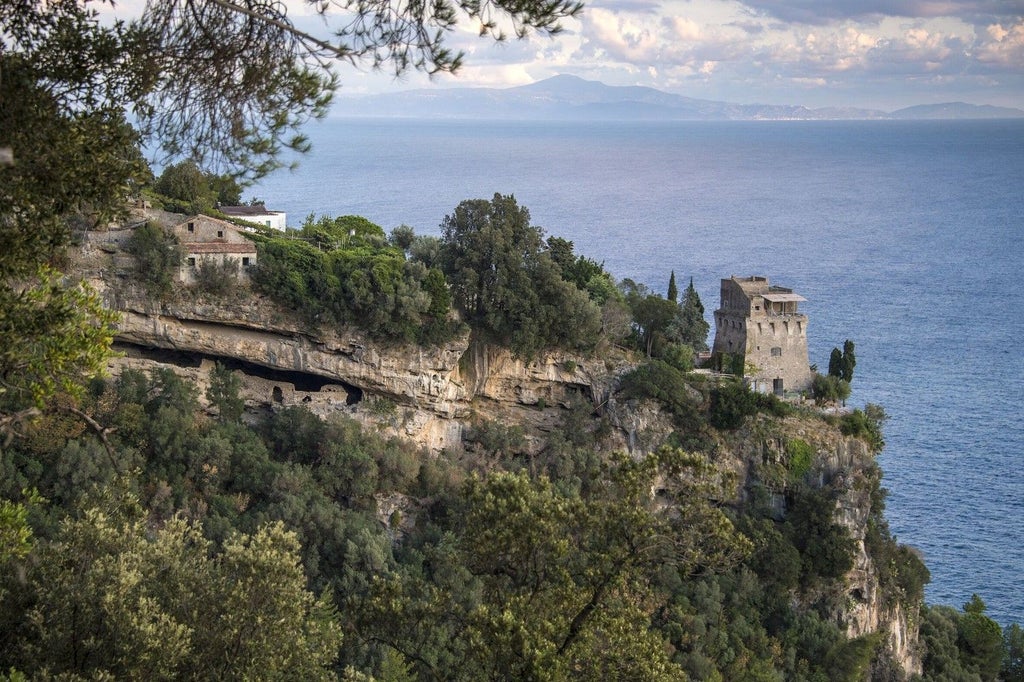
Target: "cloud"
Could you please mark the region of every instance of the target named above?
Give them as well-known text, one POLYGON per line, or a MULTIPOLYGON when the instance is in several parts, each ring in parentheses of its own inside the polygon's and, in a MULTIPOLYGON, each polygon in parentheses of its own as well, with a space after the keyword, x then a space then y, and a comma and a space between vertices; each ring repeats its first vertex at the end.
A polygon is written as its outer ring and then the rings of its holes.
POLYGON ((476 64, 470 66, 466 66, 460 76, 460 80, 470 81, 474 86, 487 87, 507 87, 532 83, 537 79, 528 71, 528 65, 522 64, 514 64, 501 66, 476 64))
POLYGON ((656 14, 662 11, 662 7, 664 3, 660 0, 594 0, 585 4, 584 13, 597 9, 605 9, 610 11, 649 14, 656 14))
POLYGON ((973 23, 1018 17, 1024 14, 1024 6, 1018 1, 1007 2, 999 0, 744 0, 744 4, 759 15, 776 18, 783 21, 814 25, 823 25, 840 20, 861 20, 876 21, 886 17, 920 18, 959 17, 973 23))
POLYGON ((655 61, 662 44, 656 32, 656 26, 650 27, 642 20, 631 15, 602 9, 595 9, 585 15, 583 24, 587 27, 588 38, 596 48, 620 60, 637 63, 648 63, 655 61))
POLYGON ((1013 25, 1005 27, 1001 24, 994 24, 987 27, 985 34, 986 38, 981 41, 977 49, 976 58, 979 62, 990 66, 1007 68, 1019 72, 1024 64, 1024 19, 1013 25))
POLYGON ((836 0, 784 2, 773 0, 726 0, 653 3, 645 0, 624 3, 599 0, 569 25, 566 34, 553 40, 535 38, 498 49, 466 46, 470 52, 460 85, 491 83, 502 79, 509 85, 566 72, 616 85, 646 85, 695 97, 733 101, 805 103, 809 100, 847 105, 874 106, 895 93, 902 105, 912 92, 930 92, 929 101, 958 100, 1024 102, 1024 92, 1018 84, 1024 79, 1024 20, 1018 17, 979 24, 947 14, 954 11, 979 12, 990 8, 991 3, 930 0, 848 3, 836 0), (786 23, 781 17, 799 16, 807 21, 786 23), (802 101, 793 102, 793 92, 800 92, 802 101))
MULTIPOLYGON (((498 44, 480 38, 469 23, 444 36, 448 47, 467 53, 459 76, 440 75, 429 81, 424 74, 412 72, 399 81, 363 68, 339 67, 347 91, 374 91, 419 87, 514 86, 566 72, 616 85, 646 85, 690 96, 730 101, 789 103, 831 103, 867 106, 889 101, 904 103, 960 100, 1024 106, 1024 0, 588 0, 581 16, 563 21, 564 31, 556 37, 533 34, 527 39, 498 44)), ((300 26, 323 30, 321 18, 308 15, 309 3, 302 0, 285 0, 300 26)), ((119 0, 118 8, 138 8, 143 0, 119 0)))
POLYGON ((696 42, 700 40, 702 36, 702 28, 695 20, 677 16, 667 19, 668 23, 673 35, 677 39, 692 42, 696 42))

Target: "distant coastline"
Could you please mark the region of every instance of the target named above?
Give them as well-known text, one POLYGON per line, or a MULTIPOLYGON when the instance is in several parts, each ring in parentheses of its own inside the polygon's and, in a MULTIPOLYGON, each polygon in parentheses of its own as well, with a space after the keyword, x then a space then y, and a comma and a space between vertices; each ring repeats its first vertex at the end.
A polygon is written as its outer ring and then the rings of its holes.
POLYGON ((1024 118, 1024 109, 954 102, 917 105, 888 112, 879 110, 853 107, 810 108, 797 105, 741 104, 691 98, 641 86, 613 86, 562 74, 530 85, 502 89, 484 88, 457 88, 421 89, 366 96, 340 97, 335 100, 332 116, 342 118, 363 118, 591 121, 644 121, 809 120, 949 120, 1024 118))

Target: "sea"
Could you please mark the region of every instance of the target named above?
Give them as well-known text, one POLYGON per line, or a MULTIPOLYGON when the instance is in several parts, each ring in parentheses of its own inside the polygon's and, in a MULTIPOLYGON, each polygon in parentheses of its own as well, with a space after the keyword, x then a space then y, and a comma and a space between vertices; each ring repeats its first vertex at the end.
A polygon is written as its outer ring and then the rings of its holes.
POLYGON ((811 362, 825 369, 832 348, 854 340, 857 361, 850 404, 880 403, 889 415, 880 462, 888 492, 886 516, 897 539, 919 550, 932 573, 926 601, 960 607, 977 593, 1000 624, 1024 623, 1024 145, 1024 120, 926 121, 568 122, 367 120, 330 119, 308 127, 313 146, 294 171, 278 171, 247 192, 288 213, 288 225, 299 226, 307 215, 360 215, 389 230, 404 223, 420 234, 440 235, 440 223, 462 200, 512 194, 546 233, 572 240, 577 252, 601 262, 617 279, 630 278, 663 293, 673 270, 682 289, 692 278, 712 324, 722 277, 762 275, 805 296, 811 362))

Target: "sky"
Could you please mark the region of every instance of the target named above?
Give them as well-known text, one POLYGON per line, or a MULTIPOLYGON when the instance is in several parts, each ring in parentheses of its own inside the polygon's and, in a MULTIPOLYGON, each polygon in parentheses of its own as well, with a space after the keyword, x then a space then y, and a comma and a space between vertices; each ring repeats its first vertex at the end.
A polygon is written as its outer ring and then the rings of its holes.
MULTIPOLYGON (((615 85, 641 85, 688 97, 740 103, 793 104, 811 107, 849 106, 890 111, 907 106, 957 101, 1024 108, 1024 0, 598 0, 586 1, 579 17, 563 21, 564 32, 554 37, 537 35, 498 44, 478 36, 476 27, 466 22, 448 36, 448 46, 465 52, 465 64, 457 76, 410 73, 397 80, 392 74, 348 65, 340 67, 341 97, 417 88, 506 87, 529 84, 562 73, 615 85)), ((290 0, 291 15, 299 26, 320 33, 323 23, 298 0, 290 0)), ((129 0, 120 5, 129 9, 139 0, 129 0)))

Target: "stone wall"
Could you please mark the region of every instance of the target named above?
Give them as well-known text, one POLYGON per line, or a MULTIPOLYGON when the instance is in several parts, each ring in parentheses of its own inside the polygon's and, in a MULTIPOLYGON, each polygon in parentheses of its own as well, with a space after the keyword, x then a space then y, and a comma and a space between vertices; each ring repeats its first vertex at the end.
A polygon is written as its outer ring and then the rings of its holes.
POLYGON ((810 388, 812 376, 809 366, 807 342, 807 316, 797 312, 795 302, 781 307, 786 312, 775 312, 765 297, 778 290, 792 294, 791 290, 771 286, 766 277, 741 278, 722 279, 720 307, 714 313, 716 328, 713 351, 719 357, 743 356, 744 374, 750 379, 753 389, 760 392, 803 391, 810 388))

